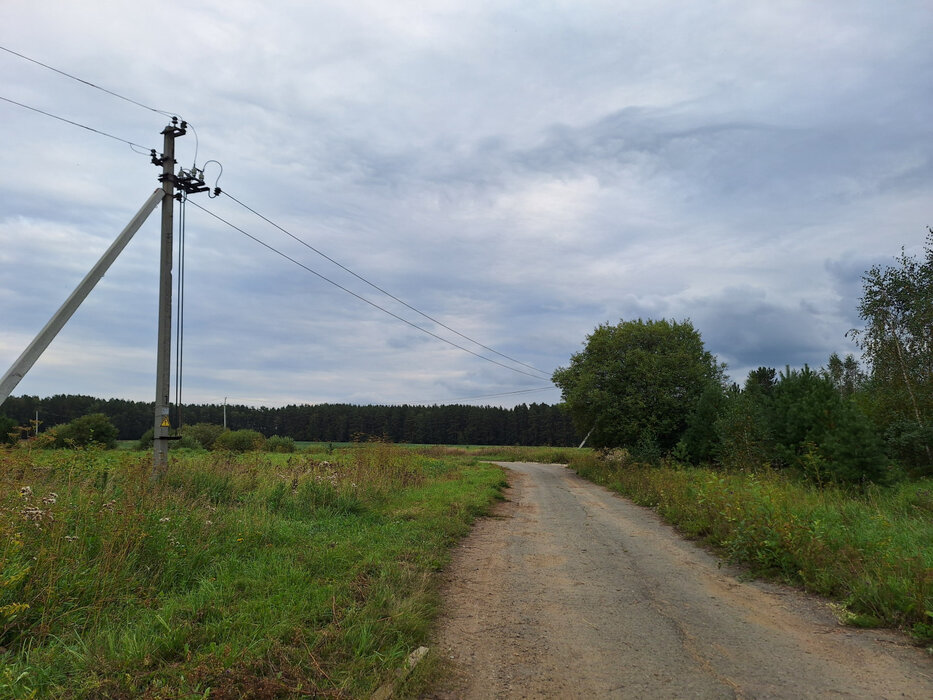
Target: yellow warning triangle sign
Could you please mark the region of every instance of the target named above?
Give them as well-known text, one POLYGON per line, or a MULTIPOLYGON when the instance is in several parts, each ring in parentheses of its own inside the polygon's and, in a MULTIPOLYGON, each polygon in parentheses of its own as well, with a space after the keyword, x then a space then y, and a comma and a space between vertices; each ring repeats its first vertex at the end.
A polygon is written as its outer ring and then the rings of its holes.
POLYGON ((161 427, 167 428, 171 426, 170 425, 169 419, 167 416, 163 418, 161 422, 161 427))

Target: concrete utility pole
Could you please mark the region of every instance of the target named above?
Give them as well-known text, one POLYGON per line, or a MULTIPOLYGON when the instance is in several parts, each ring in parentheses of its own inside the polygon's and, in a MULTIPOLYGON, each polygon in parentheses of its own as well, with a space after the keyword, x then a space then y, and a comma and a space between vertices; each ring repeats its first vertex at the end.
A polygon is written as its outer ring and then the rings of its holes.
POLYGON ((175 177, 173 172, 175 163, 175 138, 186 133, 184 128, 177 126, 177 120, 173 118, 173 124, 166 126, 162 132, 164 137, 163 150, 160 160, 153 156, 153 162, 162 165, 163 170, 160 179, 164 193, 161 211, 161 242, 158 325, 153 465, 153 478, 159 479, 166 473, 168 465, 168 442, 170 427, 170 374, 172 295, 173 223, 175 177))
POLYGON ((175 190, 189 194, 207 191, 203 178, 203 171, 196 170, 194 165, 190 171, 179 169, 178 174, 174 174, 175 158, 175 139, 186 134, 187 123, 172 116, 172 123, 163 128, 164 143, 161 158, 152 151, 152 163, 163 167, 159 179, 164 193, 161 212, 161 242, 155 410, 154 417, 153 479, 161 479, 168 470, 168 444, 171 439, 170 402, 170 376, 172 297, 173 221, 174 199, 184 197, 181 193, 175 195, 175 190))
MULTIPOLYGON (((170 374, 172 295, 173 220, 174 199, 209 190, 203 179, 203 170, 198 170, 194 164, 190 170, 179 169, 177 176, 173 171, 175 164, 175 139, 186 133, 187 123, 172 116, 172 123, 163 128, 164 146, 162 155, 158 156, 155 150, 150 151, 152 163, 163 168, 159 177, 162 187, 154 192, 89 273, 7 372, 0 380, 0 405, 4 401, 84 300, 160 201, 162 205, 161 235, 160 284, 158 319, 156 390, 154 426, 153 477, 159 480, 168 468, 168 441, 175 438, 170 437, 170 374)), ((38 435, 38 414, 35 428, 38 435)))
MULTIPOLYGON (((172 123, 163 129, 164 151, 160 158, 153 149, 151 155, 152 163, 163 168, 159 178, 163 187, 155 190, 97 263, 7 372, 0 380, 0 405, 4 401, 88 295, 159 202, 162 206, 161 245, 156 392, 154 426, 153 478, 159 479, 165 474, 168 464, 167 454, 170 428, 170 369, 172 302, 173 212, 175 198, 181 199, 186 195, 210 190, 203 181, 203 172, 194 166, 189 170, 179 169, 177 175, 172 172, 175 164, 175 138, 186 134, 187 123, 172 116, 172 123)), ((38 434, 38 415, 36 430, 38 434)))

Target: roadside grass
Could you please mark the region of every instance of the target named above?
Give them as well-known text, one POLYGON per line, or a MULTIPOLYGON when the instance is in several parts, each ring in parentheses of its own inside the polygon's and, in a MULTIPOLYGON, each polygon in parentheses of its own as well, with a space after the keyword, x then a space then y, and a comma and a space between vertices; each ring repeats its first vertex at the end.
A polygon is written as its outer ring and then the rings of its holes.
POLYGON ((583 449, 563 447, 537 446, 453 446, 433 445, 431 446, 413 446, 414 449, 422 454, 437 456, 470 456, 495 461, 519 461, 568 464, 575 457, 592 454, 592 450, 588 448, 583 449))
POLYGON ((623 450, 605 455, 578 455, 570 464, 578 474, 627 496, 640 505, 650 506, 681 531, 709 543, 733 561, 748 565, 754 575, 773 577, 842 601, 845 622, 858 626, 892 626, 910 630, 918 640, 933 641, 933 478, 886 487, 869 486, 863 491, 826 486, 821 489, 770 470, 755 472, 728 472, 670 464, 654 467, 638 465, 623 450))
POLYGON ((324 460, 310 454, 229 454, 177 451, 166 480, 151 482, 149 456, 118 451, 70 450, 2 450, 0 458, 0 697, 226 698, 245 697, 365 697, 395 673, 410 652, 425 641, 438 604, 435 572, 446 564, 449 548, 498 496, 505 481, 501 469, 467 458, 429 457, 381 442, 347 449, 331 449, 324 460))

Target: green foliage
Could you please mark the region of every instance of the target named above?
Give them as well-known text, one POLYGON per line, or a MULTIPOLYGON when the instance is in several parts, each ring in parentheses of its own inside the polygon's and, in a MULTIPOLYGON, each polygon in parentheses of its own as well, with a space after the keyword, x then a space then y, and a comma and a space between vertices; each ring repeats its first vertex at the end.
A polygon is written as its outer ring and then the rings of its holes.
POLYGON ((807 443, 820 444, 832 425, 836 409, 840 402, 838 395, 830 381, 805 366, 803 370, 785 369, 773 391, 770 403, 770 425, 775 443, 777 457, 783 465, 793 465, 807 443))
POLYGON ((776 384, 776 371, 772 368, 760 366, 755 370, 751 371, 747 377, 745 387, 746 391, 754 392, 764 397, 770 397, 776 384))
MULTIPOLYGON (((169 450, 184 449, 197 450, 204 449, 201 443, 192 436, 185 433, 183 427, 181 439, 176 439, 170 440, 168 444, 169 450)), ((138 451, 144 451, 153 449, 154 433, 154 428, 149 428, 140 438, 133 448, 138 451)))
POLYGON ((791 467, 819 484, 830 482, 860 484, 870 481, 880 483, 889 478, 888 462, 878 431, 854 400, 829 372, 816 373, 806 367, 802 370, 786 369, 775 382, 773 369, 761 368, 750 373, 743 390, 735 387, 726 392, 713 425, 718 441, 716 452, 719 464, 729 469, 758 470, 764 467, 791 467))
POLYGON ((744 391, 734 387, 726 393, 719 414, 711 423, 713 431, 717 438, 716 457, 725 468, 755 470, 768 466, 773 459, 774 449, 768 415, 770 396, 751 374, 744 391))
POLYGON ((822 372, 832 383, 838 392, 845 398, 851 398, 864 388, 867 381, 867 377, 862 370, 854 356, 850 354, 846 355, 845 360, 841 359, 837 353, 832 353, 829 358, 827 366, 822 372))
POLYGON ((181 434, 185 437, 189 437, 201 447, 208 450, 212 449, 215 441, 225 430, 222 425, 201 422, 188 425, 183 425, 181 429, 181 434))
POLYGON ((820 484, 831 482, 857 484, 885 482, 890 476, 890 467, 878 429, 862 409, 862 392, 857 363, 850 356, 844 361, 833 355, 830 359, 830 369, 817 373, 806 367, 802 370, 787 369, 777 377, 773 369, 762 367, 750 372, 743 389, 734 386, 724 392, 707 391, 688 422, 688 429, 673 456, 696 464, 714 457, 719 465, 728 469, 754 470, 790 467, 820 484))
POLYGON ((264 446, 265 451, 276 453, 291 453, 296 451, 295 441, 291 437, 287 437, 275 435, 266 439, 264 446))
POLYGON ((922 473, 929 473, 927 446, 933 445, 933 422, 923 422, 919 423, 906 417, 889 421, 884 432, 884 437, 887 448, 893 457, 922 473))
POLYGON ((19 439, 21 432, 17 421, 4 415, 0 415, 0 444, 13 444, 19 439))
POLYGON ((894 431, 899 438, 892 443, 896 456, 916 468, 933 471, 933 443, 930 439, 933 425, 933 230, 927 236, 923 257, 908 256, 903 249, 894 266, 874 266, 863 276, 863 293, 858 309, 866 327, 852 331, 871 365, 870 384, 872 416, 885 430, 898 423, 901 427, 894 431), (917 427, 913 430, 905 430, 902 425, 909 421, 917 427))
POLYGON ((833 424, 824 437, 820 450, 827 460, 831 478, 840 483, 862 483, 866 482, 885 483, 889 478, 889 461, 885 454, 883 442, 874 425, 853 403, 844 401, 837 406, 833 424))
POLYGON ((153 448, 154 434, 154 429, 151 427, 143 433, 135 445, 135 449, 139 451, 150 450, 153 448))
POLYGON ((800 371, 788 369, 773 390, 770 409, 770 426, 775 445, 775 456, 784 464, 800 468, 807 474, 820 480, 827 479, 845 483, 858 483, 867 481, 882 482, 887 478, 887 462, 881 441, 874 426, 858 409, 855 404, 842 396, 829 377, 815 372, 806 367, 800 371))
POLYGON ((262 450, 265 443, 265 439, 260 432, 252 430, 223 431, 214 441, 212 447, 213 450, 226 451, 237 453, 262 450))
POLYGON ((179 439, 170 441, 169 448, 174 449, 202 450, 204 449, 200 442, 191 436, 189 435, 182 434, 179 439))
POLYGON ((933 474, 933 232, 930 228, 922 257, 908 256, 903 250, 893 266, 876 266, 865 273, 859 311, 866 327, 851 331, 872 367, 867 376, 853 355, 832 354, 822 371, 788 369, 778 377, 772 368, 761 367, 750 373, 743 389, 722 390, 722 374, 689 322, 620 322, 617 326, 601 325, 587 339, 584 350, 572 356, 570 365, 557 371, 552 379, 562 390, 567 409, 581 435, 592 429, 592 444, 605 447, 625 446, 636 460, 655 461, 663 454, 696 464, 716 462, 727 468, 758 470, 764 467, 790 468, 819 483, 883 483, 896 474, 933 474))
POLYGON ((716 431, 712 429, 723 410, 727 399, 727 395, 720 383, 710 383, 700 396, 694 409, 687 419, 687 426, 682 439, 678 446, 677 458, 696 464, 712 461, 719 453, 720 437, 716 431))
POLYGON ((94 413, 77 418, 66 425, 55 426, 53 433, 55 437, 53 446, 58 448, 65 447, 82 447, 96 445, 111 448, 116 446, 117 429, 103 413, 94 413))
POLYGON ((704 347, 700 335, 689 322, 640 320, 601 325, 587 338, 584 350, 573 355, 569 366, 555 371, 553 381, 561 388, 564 401, 579 432, 584 435, 592 428, 592 443, 596 446, 628 446, 647 455, 672 449, 681 438, 704 390, 722 381, 723 369, 704 347))
MULTIPOLYGON (((557 405, 533 403, 516 405, 512 409, 495 406, 441 405, 366 405, 336 404, 292 405, 276 408, 226 405, 227 424, 231 429, 250 428, 267 435, 285 435, 302 442, 350 442, 355 434, 384 436, 394 443, 552 446, 575 446, 582 438, 574 429, 570 417, 557 405)), ((20 425, 29 425, 38 410, 40 416, 54 415, 64 422, 89 413, 103 412, 118 429, 118 440, 135 440, 153 424, 153 403, 72 395, 58 395, 44 398, 33 396, 9 397, 3 404, 4 412, 20 425)), ((219 434, 216 427, 224 422, 224 406, 219 404, 188 404, 183 407, 187 425, 181 429, 184 435, 188 426, 211 424, 212 437, 197 432, 195 439, 207 446, 219 434)))

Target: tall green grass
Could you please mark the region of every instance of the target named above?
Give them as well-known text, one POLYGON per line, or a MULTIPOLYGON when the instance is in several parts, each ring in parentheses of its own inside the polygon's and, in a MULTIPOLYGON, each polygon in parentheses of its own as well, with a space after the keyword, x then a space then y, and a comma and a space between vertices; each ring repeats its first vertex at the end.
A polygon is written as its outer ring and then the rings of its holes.
POLYGON ((426 636, 437 605, 434 573, 446 562, 448 548, 490 504, 505 481, 499 469, 461 459, 426 457, 381 442, 327 452, 328 459, 306 454, 183 454, 174 458, 166 480, 152 482, 148 457, 124 452, 4 450, 0 460, 0 697, 362 697, 389 678, 426 636))
POLYGON ((438 456, 450 456, 454 455, 479 457, 496 461, 523 461, 556 464, 554 463, 566 464, 572 459, 582 454, 592 454, 592 450, 562 447, 504 446, 414 446, 413 449, 422 454, 438 456))
POLYGON ((819 488, 769 470, 758 472, 727 472, 669 464, 649 468, 632 461, 624 450, 606 455, 580 455, 570 465, 581 475, 631 497, 636 503, 656 508, 660 515, 686 533, 702 539, 723 551, 730 559, 749 565, 755 574, 772 575, 842 601, 852 624, 869 626, 885 625, 909 628, 921 639, 933 639, 933 479, 887 487, 870 487, 863 491, 829 487, 819 488))

